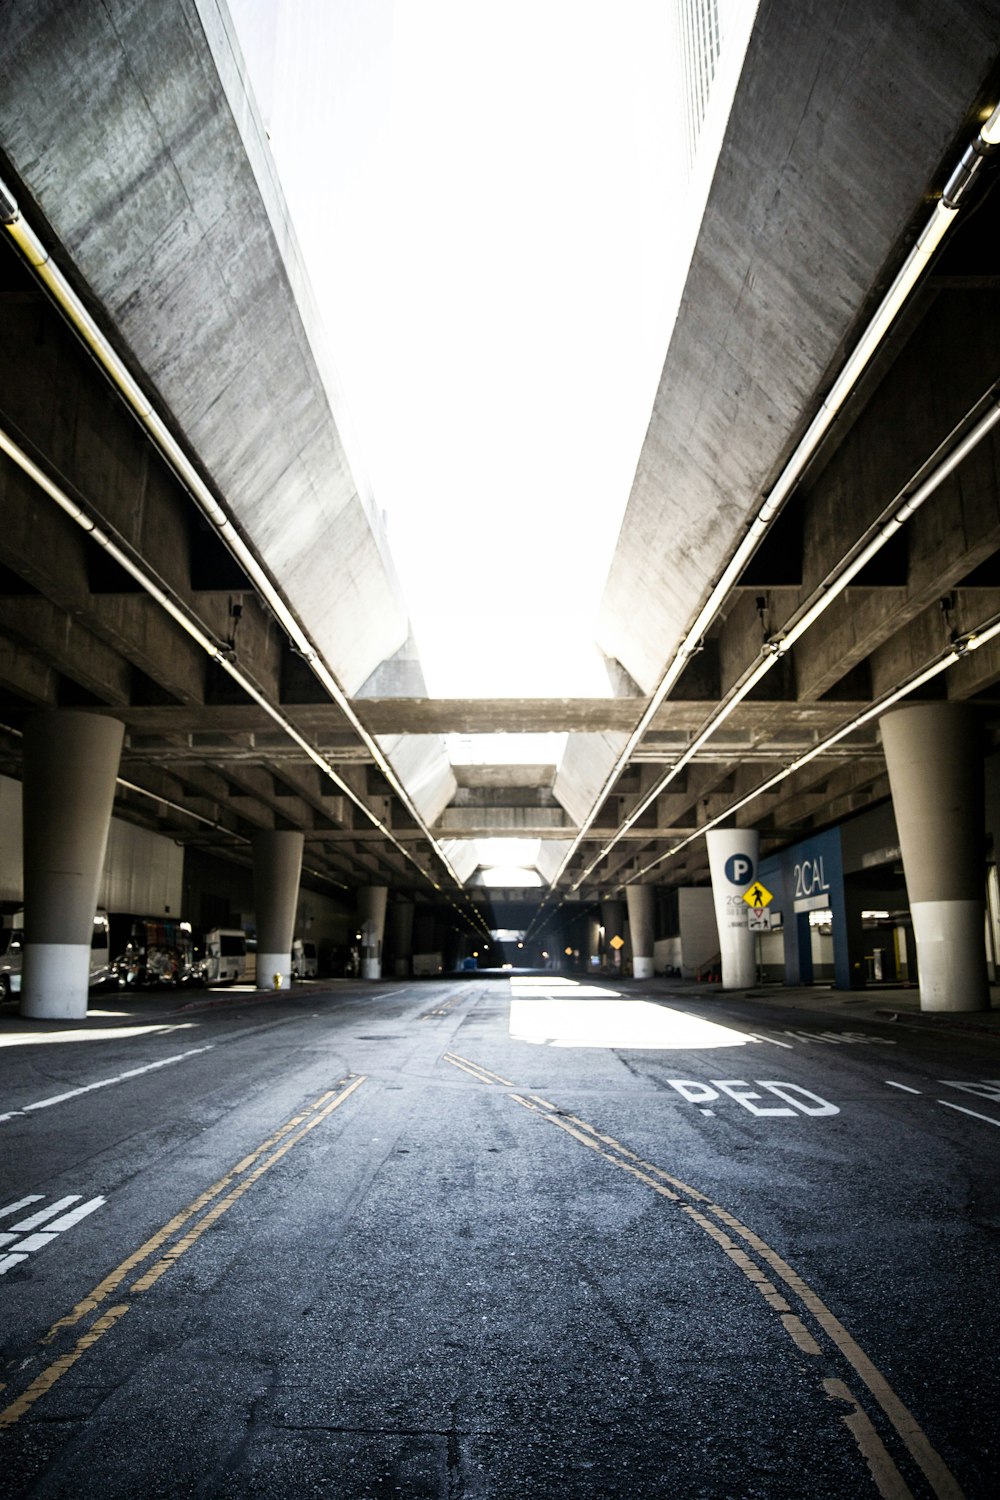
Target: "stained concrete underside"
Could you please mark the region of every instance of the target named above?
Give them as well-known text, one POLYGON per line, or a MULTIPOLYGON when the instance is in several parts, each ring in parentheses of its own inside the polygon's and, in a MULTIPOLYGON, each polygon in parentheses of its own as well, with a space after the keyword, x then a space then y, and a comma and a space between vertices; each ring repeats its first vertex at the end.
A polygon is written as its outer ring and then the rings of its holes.
MULTIPOLYGON (((1000 195, 988 178, 766 541, 726 600, 685 672, 624 764, 622 754, 662 673, 903 256, 987 104, 995 103, 1000 12, 970 3, 761 6, 603 602, 599 644, 639 686, 609 701, 443 702, 369 694, 420 679, 379 665, 406 652, 407 624, 376 506, 343 446, 340 397, 325 365, 293 236, 225 21, 210 0, 136 4, 114 17, 103 7, 12 0, 0 19, 0 166, 20 205, 188 451, 343 686, 351 712, 334 704, 7 242, 0 246, 0 299, 8 357, 0 371, 1 425, 105 527, 148 565, 217 642, 229 642, 251 680, 337 769, 340 788, 11 462, 0 463, 0 771, 21 775, 19 730, 30 709, 64 703, 116 714, 127 726, 118 814, 242 861, 255 828, 302 828, 314 877, 344 888, 386 882, 396 894, 433 902, 451 883, 442 855, 451 841, 513 833, 545 839, 557 891, 584 902, 614 891, 819 740, 824 739, 1000 610, 997 445, 988 437, 619 838, 624 821, 694 739, 773 636, 950 438, 977 415, 999 377, 1000 278, 994 272, 1000 195), (563 766, 447 769, 443 733, 570 731, 563 766), (404 801, 378 766, 374 751, 386 752, 408 795, 404 801)), ((874 720, 738 813, 772 847, 886 799, 889 786, 874 720)), ((990 645, 959 662, 927 691, 979 703, 992 737, 1000 650, 990 645)), ((705 879, 704 841, 697 839, 642 878, 668 885, 705 879)))

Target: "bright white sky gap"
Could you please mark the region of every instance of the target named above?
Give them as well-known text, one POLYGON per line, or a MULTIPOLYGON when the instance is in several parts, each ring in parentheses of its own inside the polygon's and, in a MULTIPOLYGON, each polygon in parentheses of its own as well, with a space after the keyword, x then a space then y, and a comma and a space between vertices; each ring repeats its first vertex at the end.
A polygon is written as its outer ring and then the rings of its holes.
POLYGON ((675 5, 666 0, 254 0, 228 0, 356 429, 360 460, 384 513, 432 697, 608 696, 610 688, 593 640, 593 619, 614 548, 755 3, 726 0, 739 18, 718 129, 703 131, 707 164, 686 184, 675 5))

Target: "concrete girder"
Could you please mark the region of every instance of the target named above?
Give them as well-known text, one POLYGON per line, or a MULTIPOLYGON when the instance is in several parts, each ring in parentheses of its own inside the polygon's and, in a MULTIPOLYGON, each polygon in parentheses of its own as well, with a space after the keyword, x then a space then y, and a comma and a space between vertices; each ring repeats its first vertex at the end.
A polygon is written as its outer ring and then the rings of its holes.
POLYGON ((234 61, 239 55, 219 8, 192 0, 172 8, 140 3, 114 19, 102 7, 67 8, 53 0, 14 0, 6 9, 0 141, 125 348, 129 348, 235 512, 250 542, 259 549, 349 693, 407 638, 406 619, 376 508, 351 474, 310 336, 315 326, 305 278, 258 118, 234 61), (273 422, 275 398, 280 398, 281 421, 273 422))
POLYGON ((65 677, 77 682, 105 705, 116 706, 128 702, 131 690, 131 670, 120 655, 95 637, 75 619, 44 597, 0 598, 0 630, 65 677))
MULTIPOLYGON (((869 658, 872 694, 875 699, 891 690, 896 683, 919 671, 950 645, 951 627, 936 600, 914 617, 870 654, 869 658)), ((1000 590, 978 590, 977 595, 976 623, 1000 610, 1000 590)), ((940 678, 938 690, 942 696, 958 696, 953 666, 940 678)), ((995 655, 987 646, 985 660, 977 666, 981 677, 989 675, 995 655)), ((967 601, 963 601, 962 620, 967 619, 969 608, 967 601)))
POLYGON ((58 675, 52 666, 11 641, 3 638, 0 642, 0 685, 35 707, 55 707, 58 695, 58 675))
POLYGON ((906 224, 932 184, 1000 50, 1000 16, 971 3, 949 7, 947 22, 929 1, 877 10, 856 0, 832 13, 814 3, 798 10, 794 27, 780 7, 760 7, 737 92, 601 610, 598 641, 649 692, 725 562, 731 543, 811 416, 863 308, 893 257, 906 224))
POLYGON ((532 838, 555 831, 563 835, 570 827, 567 817, 562 808, 536 808, 515 806, 484 808, 446 808, 435 826, 442 834, 481 837, 511 836, 532 838))

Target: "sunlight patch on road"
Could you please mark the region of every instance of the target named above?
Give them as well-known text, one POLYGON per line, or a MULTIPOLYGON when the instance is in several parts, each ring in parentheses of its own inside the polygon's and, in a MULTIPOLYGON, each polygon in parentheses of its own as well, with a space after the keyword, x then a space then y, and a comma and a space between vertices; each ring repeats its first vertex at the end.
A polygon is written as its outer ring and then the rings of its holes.
POLYGON ((641 1000, 588 998, 585 985, 571 998, 511 998, 509 1030, 512 1039, 532 1044, 559 1047, 595 1047, 660 1050, 701 1050, 747 1045, 748 1036, 714 1022, 641 1000))
POLYGON ((106 1026, 98 1028, 84 1028, 48 1033, 33 1031, 10 1033, 0 1036, 0 1048, 29 1045, 118 1040, 158 1034, 167 1034, 194 1028, 198 1024, 193 1022, 126 1027, 106 1026))

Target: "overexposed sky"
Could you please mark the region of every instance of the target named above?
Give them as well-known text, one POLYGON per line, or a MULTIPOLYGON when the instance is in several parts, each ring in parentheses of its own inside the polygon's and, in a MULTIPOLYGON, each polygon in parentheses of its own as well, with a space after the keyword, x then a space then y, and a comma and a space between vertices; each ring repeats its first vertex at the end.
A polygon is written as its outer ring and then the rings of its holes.
POLYGON ((613 550, 664 357, 683 235, 685 173, 674 6, 657 0, 247 0, 229 2, 354 421, 361 461, 383 510, 432 696, 600 696, 610 691, 591 640, 592 620, 613 550))

